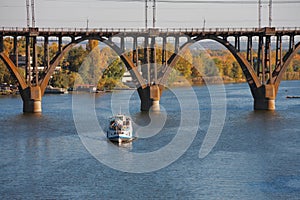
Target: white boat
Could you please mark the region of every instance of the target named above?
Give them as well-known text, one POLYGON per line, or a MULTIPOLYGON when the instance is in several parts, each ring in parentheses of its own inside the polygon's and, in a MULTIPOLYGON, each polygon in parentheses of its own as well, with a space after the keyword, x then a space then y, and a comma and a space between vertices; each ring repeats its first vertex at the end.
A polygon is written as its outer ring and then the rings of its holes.
POLYGON ((67 90, 63 88, 59 88, 50 86, 47 86, 45 92, 45 94, 67 94, 68 92, 67 90))
POLYGON ((133 136, 132 134, 133 130, 132 127, 132 123, 131 118, 122 114, 117 114, 119 115, 112 116, 109 120, 109 127, 107 131, 107 137, 110 141, 115 142, 121 143, 124 142, 129 142, 133 140, 133 136))

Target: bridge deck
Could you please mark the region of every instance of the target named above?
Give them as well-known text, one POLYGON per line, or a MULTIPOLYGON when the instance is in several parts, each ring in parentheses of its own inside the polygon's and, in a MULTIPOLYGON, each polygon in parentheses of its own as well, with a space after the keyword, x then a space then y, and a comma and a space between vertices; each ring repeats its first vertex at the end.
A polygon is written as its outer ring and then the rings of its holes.
POLYGON ((186 35, 191 37, 194 36, 204 35, 225 36, 250 36, 248 35, 258 36, 262 34, 279 35, 289 35, 291 34, 296 35, 300 35, 300 27, 292 27, 270 28, 211 28, 207 29, 199 28, 175 28, 153 29, 124 28, 95 28, 91 29, 81 28, 31 28, 9 27, 2 27, 0 30, 0 35, 5 36, 47 36, 70 37, 78 37, 82 36, 91 35, 109 37, 116 35, 129 36, 127 37, 136 36, 141 36, 148 35, 159 36, 186 35))

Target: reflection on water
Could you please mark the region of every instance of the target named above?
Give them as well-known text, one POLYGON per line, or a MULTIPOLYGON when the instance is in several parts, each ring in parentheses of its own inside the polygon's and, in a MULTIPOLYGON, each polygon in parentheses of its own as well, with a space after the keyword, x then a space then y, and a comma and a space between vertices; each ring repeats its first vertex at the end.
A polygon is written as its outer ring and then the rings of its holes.
MULTIPOLYGON (((87 150, 78 136, 73 119, 71 95, 48 95, 43 98, 43 111, 41 115, 22 114, 22 103, 19 98, 11 97, 0 97, 0 103, 1 107, 0 112, 0 191, 1 199, 156 199, 297 199, 300 195, 300 126, 300 99, 286 99, 286 94, 300 96, 300 82, 282 82, 276 103, 277 110, 272 112, 258 111, 253 111, 253 101, 248 86, 244 84, 230 85, 226 86, 227 100, 227 109, 225 126, 217 143, 210 154, 203 159, 199 159, 198 154, 210 121, 210 100, 207 96, 208 93, 204 86, 195 88, 199 101, 200 119, 198 132, 192 144, 180 158, 170 165, 156 172, 136 174, 121 172, 110 168, 96 160, 87 150), (118 192, 113 192, 116 187, 118 192)), ((125 152, 133 152, 138 153, 151 152, 161 148, 170 143, 175 136, 178 129, 180 111, 178 102, 171 91, 165 91, 161 100, 164 110, 161 114, 162 119, 166 118, 163 129, 150 137, 139 138, 131 143, 113 144, 108 141, 104 134, 97 133, 88 140, 107 144, 102 148, 118 148, 125 152)), ((95 98, 95 112, 99 125, 104 128, 107 124, 106 118, 112 115, 110 107, 111 93, 103 96, 95 98)), ((130 99, 128 112, 137 126, 148 126, 152 117, 139 111, 139 96, 135 93, 130 95, 130 99)), ((121 161, 132 164, 130 159, 121 161)), ((105 152, 98 153, 105 153, 108 159, 110 155, 105 152)), ((128 95, 125 91, 122 95, 128 95)), ((181 93, 185 91, 178 89, 181 93)))
POLYGON ((111 142, 111 143, 120 148, 123 150, 127 150, 128 151, 132 150, 133 143, 132 145, 133 141, 129 142, 124 142, 120 143, 116 142, 111 142))

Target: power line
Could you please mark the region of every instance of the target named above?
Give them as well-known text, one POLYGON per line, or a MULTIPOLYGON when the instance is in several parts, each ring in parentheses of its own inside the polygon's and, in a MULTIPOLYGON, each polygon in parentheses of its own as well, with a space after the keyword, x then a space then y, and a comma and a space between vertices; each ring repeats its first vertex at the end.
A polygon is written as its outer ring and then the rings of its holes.
MULTIPOLYGON (((252 0, 248 0, 244 1, 240 0, 227 0, 229 1, 221 0, 210 0, 212 1, 206 0, 164 0, 156 0, 156 2, 161 3, 165 3, 184 4, 256 4, 259 2, 252 0)), ((277 1, 273 1, 273 4, 299 4, 300 2, 299 0, 290 1, 290 0, 285 1, 283 0, 279 0, 277 1)), ((120 2, 144 2, 144 0, 96 0, 98 1, 113 2, 111 1, 120 2)), ((264 0, 266 1, 261 1, 262 4, 269 4, 269 1, 268 1, 264 0)), ((50 0, 53 1, 57 1, 55 0, 50 0)), ((69 1, 64 1, 67 2, 71 2, 69 1)))
MULTIPOLYGON (((210 0, 212 1, 208 0, 156 0, 157 3, 165 3, 184 4, 258 4, 257 0, 244 0, 246 1, 240 0, 210 0)), ((142 2, 140 3, 145 3, 145 0, 97 0, 95 1, 102 2, 118 2, 131 3, 138 2, 136 3, 142 2)), ((300 0, 276 0, 278 1, 273 1, 273 4, 300 4, 300 0)), ((58 2, 77 3, 85 2, 87 1, 79 0, 47 0, 45 1, 58 2)), ((269 4, 269 2, 268 0, 264 0, 263 2, 262 0, 262 4, 269 4)), ((150 1, 154 1, 152 0, 147 0, 150 1)))
MULTIPOLYGON (((158 0, 158 2, 165 3, 170 3, 187 4, 257 4, 257 1, 222 1, 220 0, 204 1, 190 0, 186 1, 178 0, 180 1, 168 0, 158 0)), ((300 1, 275 1, 272 3, 277 4, 299 4, 300 2, 300 1)), ((265 4, 269 4, 269 2, 267 1, 263 1, 260 3, 265 4)))

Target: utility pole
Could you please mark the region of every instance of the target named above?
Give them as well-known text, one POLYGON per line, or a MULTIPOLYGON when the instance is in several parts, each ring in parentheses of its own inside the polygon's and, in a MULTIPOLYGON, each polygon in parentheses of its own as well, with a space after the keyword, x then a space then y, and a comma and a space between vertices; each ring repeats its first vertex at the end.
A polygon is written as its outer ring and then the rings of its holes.
POLYGON ((29 6, 29 0, 26 0, 26 7, 27 21, 27 28, 31 27, 30 26, 30 19, 29 6))
POLYGON ((261 28, 261 18, 262 20, 261 13, 262 15, 261 11, 262 7, 262 3, 261 0, 259 0, 258 3, 259 4, 258 7, 258 20, 259 28, 261 28))
POLYGON ((153 28, 157 27, 156 26, 156 0, 153 0, 153 28))
POLYGON ((87 17, 86 28, 87 32, 89 28, 89 19, 87 17))
POLYGON ((269 0, 269 27, 273 26, 272 25, 272 3, 273 5, 272 0, 269 0))
POLYGON ((32 11, 31 9, 32 13, 32 26, 34 29, 35 25, 35 15, 34 4, 34 0, 31 0, 31 7, 32 11))
POLYGON ((148 29, 148 0, 145 0, 145 29, 148 29))

